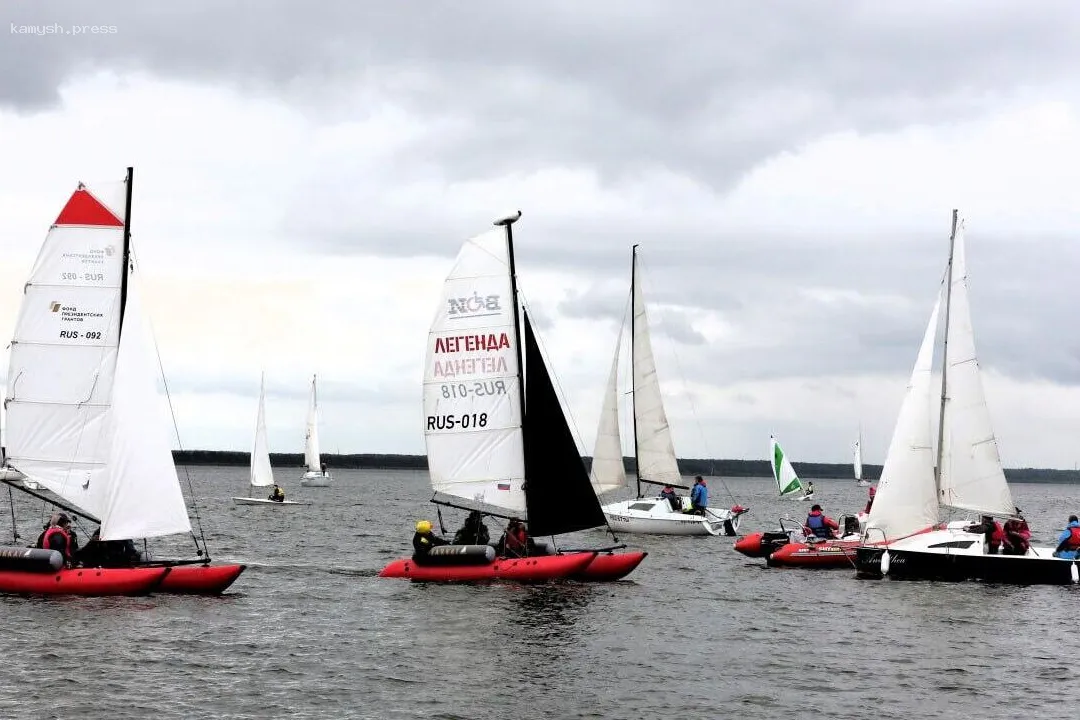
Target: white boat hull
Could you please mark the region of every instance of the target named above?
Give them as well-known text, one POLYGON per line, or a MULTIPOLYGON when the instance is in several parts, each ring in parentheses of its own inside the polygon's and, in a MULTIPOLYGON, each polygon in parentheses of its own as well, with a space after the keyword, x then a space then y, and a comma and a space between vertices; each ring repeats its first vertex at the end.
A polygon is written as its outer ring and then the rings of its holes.
POLYGON ((861 480, 857 481, 857 486, 860 487, 867 487, 871 485, 871 481, 865 480, 861 480))
POLYGON ((315 472, 309 471, 302 476, 299 484, 303 487, 329 487, 332 481, 332 477, 330 473, 324 474, 320 472, 315 472))
POLYGON ((305 505, 309 503, 286 500, 282 501, 274 501, 267 499, 254 498, 236 497, 232 497, 234 504, 241 505, 260 505, 273 506, 296 505, 305 505))
POLYGON ((813 499, 814 497, 814 493, 813 492, 805 494, 798 499, 801 501, 809 501, 813 499))
POLYGON ((642 498, 603 505, 602 509, 614 532, 645 534, 695 536, 716 535, 736 535, 742 514, 735 514, 727 510, 707 510, 705 516, 674 511, 666 499, 656 498, 642 498))
MULTIPOLYGON (((25 476, 17 469, 9 467, 0 468, 0 480, 16 480, 23 479, 25 476)), ((35 487, 30 489, 36 489, 35 487)))

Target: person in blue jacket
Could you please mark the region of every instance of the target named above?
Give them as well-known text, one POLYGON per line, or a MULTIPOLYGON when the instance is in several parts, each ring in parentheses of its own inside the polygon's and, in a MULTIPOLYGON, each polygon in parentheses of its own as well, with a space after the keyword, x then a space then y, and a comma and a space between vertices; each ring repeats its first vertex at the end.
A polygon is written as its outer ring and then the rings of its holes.
POLYGON ((690 497, 691 503, 691 514, 705 515, 708 502, 708 491, 703 477, 699 475, 695 479, 695 483, 692 488, 690 497))
POLYGON ((1076 515, 1070 515, 1068 523, 1066 527, 1058 537, 1057 542, 1057 547, 1054 553, 1054 557, 1069 559, 1076 559, 1080 553, 1080 522, 1076 515))

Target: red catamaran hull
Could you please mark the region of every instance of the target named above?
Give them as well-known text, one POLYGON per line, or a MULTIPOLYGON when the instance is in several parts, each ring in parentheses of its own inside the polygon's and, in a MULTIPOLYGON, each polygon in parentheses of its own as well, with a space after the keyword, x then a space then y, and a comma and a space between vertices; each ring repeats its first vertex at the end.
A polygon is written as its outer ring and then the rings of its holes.
POLYGON ((169 567, 171 571, 155 590, 155 592, 184 594, 220 594, 230 586, 247 567, 242 564, 231 564, 227 565, 182 565, 169 567))
POLYGON ((767 565, 774 567, 802 567, 823 569, 828 568, 853 568, 859 541, 828 540, 812 544, 800 543, 787 543, 767 557, 767 565))
POLYGON ((635 569, 647 556, 648 552, 627 552, 618 554, 608 553, 598 554, 584 569, 572 575, 571 579, 579 581, 593 582, 614 581, 623 578, 635 569))
POLYGON ((521 582, 538 582, 566 578, 585 569, 597 557, 595 552, 587 552, 564 555, 542 556, 517 559, 497 559, 489 563, 474 565, 418 565, 410 558, 393 561, 380 572, 379 577, 404 578, 416 581, 439 582, 471 582, 491 580, 507 580, 521 582))
POLYGON ((48 595, 108 596, 121 595, 143 595, 154 591, 173 569, 166 567, 152 568, 85 568, 65 569, 47 573, 16 571, 0 571, 0 593, 15 594, 48 595))

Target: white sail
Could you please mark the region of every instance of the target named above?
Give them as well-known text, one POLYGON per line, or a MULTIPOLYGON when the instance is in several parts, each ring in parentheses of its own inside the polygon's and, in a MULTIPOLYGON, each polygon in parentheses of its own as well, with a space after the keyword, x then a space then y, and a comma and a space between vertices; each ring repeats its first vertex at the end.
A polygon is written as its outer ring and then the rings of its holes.
POLYGON ((321 472, 321 460, 319 448, 318 432, 316 379, 313 375, 309 405, 306 422, 305 449, 305 462, 309 471, 316 472, 321 472))
POLYGON ((261 378, 255 434, 250 462, 250 484, 254 487, 266 487, 274 484, 272 467, 270 461, 266 427, 265 418, 264 391, 264 380, 261 378))
POLYGON ((861 436, 856 442, 854 448, 854 456, 853 463, 854 479, 861 482, 863 473, 861 451, 861 436))
POLYGON ((956 231, 952 261, 950 306, 948 314, 946 372, 946 399, 943 417, 944 431, 939 479, 941 505, 999 516, 1013 516, 1015 508, 1002 467, 978 368, 968 294, 966 260, 963 226, 962 221, 956 231))
POLYGON ((91 192, 80 185, 47 235, 25 289, 10 353, 8 396, 8 453, 14 466, 64 499, 101 520, 101 538, 106 540, 152 537, 190 531, 190 524, 171 455, 168 419, 156 397, 154 370, 135 280, 130 275, 121 336, 120 323, 124 268, 122 211, 125 185, 119 182, 91 192))
POLYGON ((109 478, 101 520, 101 540, 112 540, 156 537, 191 531, 190 521, 172 455, 171 418, 155 388, 159 369, 151 350, 153 345, 141 307, 137 276, 129 276, 128 291, 112 396, 112 440, 108 466, 109 478))
POLYGON ((512 297, 506 232, 501 226, 465 242, 444 285, 439 307, 429 334, 424 377, 424 426, 429 471, 434 491, 523 513, 525 509, 522 413, 515 328, 516 299, 512 297))
POLYGON ((934 346, 937 330, 941 299, 939 294, 928 323, 897 419, 867 524, 866 539, 871 542, 897 539, 933 525, 938 519, 938 504, 934 474, 934 454, 932 440, 932 417, 939 407, 934 395, 932 378, 934 346))
POLYGON ((93 194, 80 185, 48 233, 26 285, 11 345, 7 393, 7 452, 12 465, 65 500, 100 518, 105 515, 111 438, 109 419, 117 357, 123 260, 123 183, 119 187, 93 194), (121 203, 105 205, 102 196, 121 203))
POLYGON ((633 353, 632 357, 636 435, 637 474, 643 480, 665 483, 680 483, 681 479, 673 444, 670 428, 664 408, 660 385, 651 344, 649 325, 642 288, 641 275, 635 252, 633 272, 633 353))
POLYGON ((774 436, 770 436, 770 451, 771 463, 775 480, 781 497, 792 495, 803 490, 801 482, 786 455, 774 436))
POLYGON ((605 394, 595 442, 591 472, 591 478, 594 489, 598 495, 615 489, 625 487, 627 480, 623 456, 619 422, 618 370, 622 332, 620 328, 605 394))

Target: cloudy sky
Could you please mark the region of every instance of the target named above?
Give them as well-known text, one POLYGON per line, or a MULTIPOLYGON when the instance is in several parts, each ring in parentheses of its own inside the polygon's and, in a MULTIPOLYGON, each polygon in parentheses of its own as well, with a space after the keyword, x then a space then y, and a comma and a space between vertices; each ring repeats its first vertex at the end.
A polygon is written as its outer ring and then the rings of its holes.
POLYGON ((658 359, 679 456, 763 458, 773 431, 795 460, 844 461, 861 422, 867 462, 881 462, 945 261, 951 207, 966 215, 974 324, 988 398, 1005 465, 1071 467, 1080 457, 1080 326, 1075 319, 1080 269, 1080 5, 1070 0, 767 3, 613 0, 353 2, 52 2, 47 0, 0 5, 0 337, 10 338, 23 284, 47 229, 76 182, 119 179, 129 163, 137 168, 132 233, 185 447, 248 449, 261 369, 267 373, 271 449, 299 452, 308 376, 320 373, 324 449, 345 452, 422 452, 420 385, 424 345, 443 279, 461 242, 515 208, 519 277, 583 444, 589 452, 628 286, 630 245, 640 243, 658 359), (27 35, 22 27, 47 25, 61 32, 27 35))

